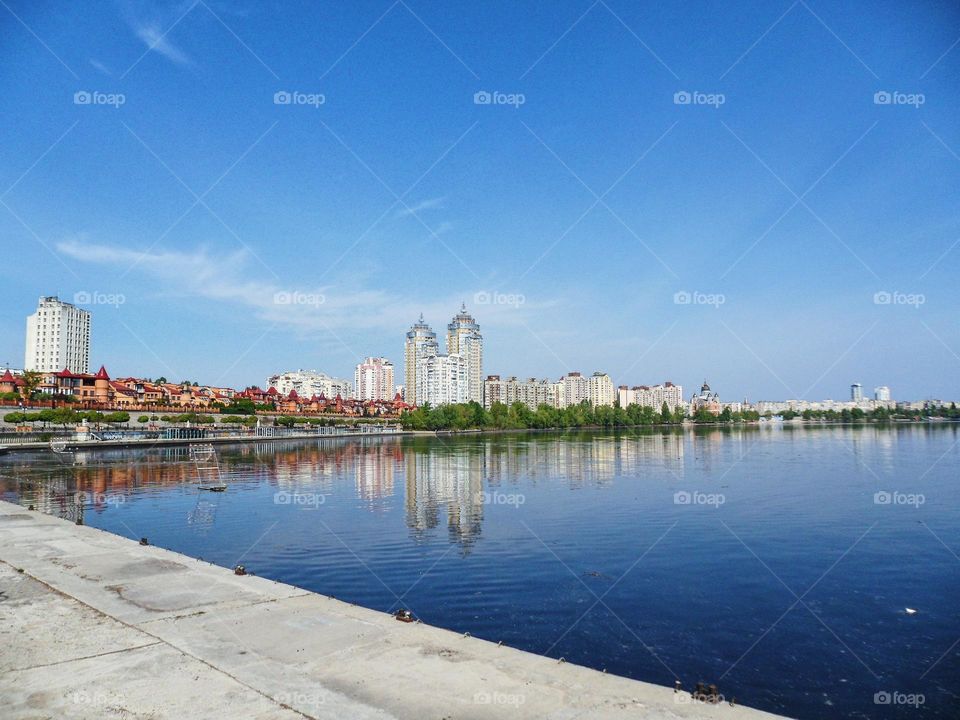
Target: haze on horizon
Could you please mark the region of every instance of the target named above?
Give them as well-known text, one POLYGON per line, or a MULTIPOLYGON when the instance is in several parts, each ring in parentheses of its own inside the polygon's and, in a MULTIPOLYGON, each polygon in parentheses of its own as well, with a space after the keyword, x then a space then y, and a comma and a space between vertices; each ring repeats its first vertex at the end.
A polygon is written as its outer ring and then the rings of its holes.
POLYGON ((960 9, 952 2, 736 2, 720 7, 598 2, 447 4, 402 0, 296 7, 202 0, 173 3, 121 0, 84 5, 5 0, 2 8, 0 219, 5 265, 0 323, 0 364, 23 365, 24 320, 42 294, 94 299, 91 365, 129 374, 244 387, 281 371, 306 367, 349 378, 363 356, 384 355, 402 369, 403 334, 421 313, 439 335, 464 301, 485 334, 484 374, 557 377, 571 370, 608 372, 616 384, 680 383, 687 396, 706 378, 723 399, 846 398, 850 383, 890 386, 894 399, 958 399, 960 223, 956 189, 960 180, 960 9))

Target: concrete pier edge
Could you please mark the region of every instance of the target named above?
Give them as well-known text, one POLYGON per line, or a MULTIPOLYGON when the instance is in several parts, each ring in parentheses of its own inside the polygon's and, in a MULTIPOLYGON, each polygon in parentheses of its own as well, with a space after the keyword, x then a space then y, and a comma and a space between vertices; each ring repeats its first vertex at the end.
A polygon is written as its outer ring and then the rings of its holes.
POLYGON ((0 688, 5 718, 98 718, 103 717, 200 718, 409 718, 419 720, 503 718, 703 718, 742 719, 779 717, 743 706, 693 702, 688 692, 620 677, 423 624, 398 622, 393 616, 257 576, 242 576, 200 560, 0 501, 0 688))

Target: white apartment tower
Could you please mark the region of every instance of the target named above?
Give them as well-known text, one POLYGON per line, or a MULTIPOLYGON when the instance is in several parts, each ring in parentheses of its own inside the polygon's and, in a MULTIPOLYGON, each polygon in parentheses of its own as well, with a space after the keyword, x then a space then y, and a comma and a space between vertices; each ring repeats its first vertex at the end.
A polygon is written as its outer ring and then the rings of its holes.
POLYGON ((447 326, 447 354, 452 355, 462 355, 466 364, 467 401, 475 401, 479 403, 484 402, 482 369, 483 361, 483 342, 479 326, 474 319, 466 310, 465 304, 462 304, 460 311, 447 326))
POLYGON ((369 357, 355 367, 355 386, 356 398, 360 400, 391 400, 394 396, 394 365, 384 357, 369 357))
POLYGON ((404 355, 405 369, 405 379, 404 393, 405 403, 421 405, 426 401, 425 396, 418 387, 418 368, 421 358, 439 353, 439 347, 436 337, 436 333, 424 321, 422 313, 419 319, 406 334, 404 355))
POLYGON ((468 402, 468 366, 465 358, 458 354, 424 354, 417 360, 417 405, 428 403, 432 406, 468 402))
POLYGON ((40 297, 36 312, 26 318, 26 332, 24 369, 45 372, 56 372, 65 368, 77 373, 89 373, 91 313, 61 301, 56 296, 40 297))
POLYGON ((614 387, 611 378, 605 373, 597 371, 588 380, 588 398, 592 407, 605 406, 613 406, 615 397, 614 387))

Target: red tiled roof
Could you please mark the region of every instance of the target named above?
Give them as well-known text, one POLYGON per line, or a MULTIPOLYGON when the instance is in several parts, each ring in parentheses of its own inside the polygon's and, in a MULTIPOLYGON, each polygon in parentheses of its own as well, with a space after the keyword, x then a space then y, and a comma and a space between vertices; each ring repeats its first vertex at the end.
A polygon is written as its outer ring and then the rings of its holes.
POLYGON ((123 384, 119 382, 114 381, 110 381, 110 385, 114 390, 119 392, 122 394, 130 396, 136 396, 136 391, 123 384))
POLYGON ((0 382, 14 382, 14 377, 8 368, 2 377, 0 377, 0 382))
POLYGON ((97 379, 105 379, 110 380, 109 376, 106 370, 105 371, 105 366, 101 365, 99 370, 94 377, 97 379))

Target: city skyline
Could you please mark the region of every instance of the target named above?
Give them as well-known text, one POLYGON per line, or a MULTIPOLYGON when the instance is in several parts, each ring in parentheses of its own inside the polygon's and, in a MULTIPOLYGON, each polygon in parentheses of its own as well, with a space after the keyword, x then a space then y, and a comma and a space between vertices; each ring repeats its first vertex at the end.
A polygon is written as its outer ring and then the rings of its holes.
MULTIPOLYGON (((613 404, 614 398, 621 407, 636 403, 659 407, 664 400, 672 408, 683 402, 682 385, 667 381, 649 386, 610 378, 607 372, 595 371, 592 378, 583 377, 579 370, 567 372, 555 382, 533 376, 521 381, 516 375, 487 374, 483 372, 483 340, 478 323, 461 302, 460 310, 447 326, 446 353, 441 353, 437 335, 421 315, 406 333, 404 345, 404 380, 414 379, 414 396, 407 395, 407 384, 394 385, 394 364, 387 357, 366 356, 354 366, 353 382, 315 370, 288 370, 273 374, 263 383, 263 390, 274 388, 284 397, 294 391, 299 397, 356 398, 363 400, 392 400, 401 391, 411 403, 439 405, 454 402, 477 402, 489 410, 491 401, 486 388, 493 381, 497 402, 509 397, 521 399, 533 409, 538 405, 531 398, 560 395, 546 403, 575 404, 581 399, 589 399, 592 404, 613 404), (459 390, 432 390, 420 398, 416 380, 425 372, 433 385, 435 374, 446 385, 463 384, 459 390), (602 376, 609 387, 598 394, 591 382, 602 376), (581 379, 584 384, 581 390, 570 390, 571 379, 581 379), (426 371, 422 366, 426 357, 432 361, 426 371), (455 367, 449 364, 454 358, 459 364, 455 367)), ((24 369, 49 374, 60 370, 87 374, 90 361, 89 351, 92 314, 54 296, 41 295, 36 313, 27 316, 24 369), (61 325, 82 340, 81 348, 75 350, 59 336, 61 325), (45 330, 48 325, 57 327, 47 342, 45 330)), ((829 396, 820 399, 791 397, 751 399, 745 396, 743 401, 775 403, 786 401, 840 402, 829 396)), ((893 400, 890 388, 884 384, 875 387, 870 400, 888 402, 893 400)), ((867 399, 859 382, 850 385, 850 400, 856 403, 867 399)), ((237 390, 261 388, 259 384, 246 382, 232 387, 237 390)), ((723 404, 739 405, 742 401, 728 397, 723 404)), ((945 400, 932 398, 900 398, 908 402, 928 399, 945 400)), ((696 408, 698 398, 695 394, 688 404, 696 408)), ((173 382, 189 382, 187 376, 173 382)), ((7 362, 4 367, 9 373, 11 366, 7 362)), ((141 378, 157 377, 140 374, 141 378)))
MULTIPOLYGON (((515 376, 483 373, 483 338, 478 324, 463 304, 447 327, 445 353, 441 353, 437 336, 422 314, 404 335, 404 380, 413 379, 412 396, 405 385, 394 385, 394 364, 388 358, 367 356, 354 366, 353 382, 315 370, 288 370, 270 375, 263 384, 243 383, 233 390, 276 390, 282 398, 293 394, 303 399, 344 397, 362 400, 391 400, 402 395, 412 403, 433 405, 475 401, 489 410, 492 402, 522 401, 534 410, 540 403, 561 407, 589 400, 592 405, 646 405, 659 408, 664 402, 672 409, 684 403, 681 385, 668 381, 647 386, 613 379, 602 370, 585 377, 579 370, 567 372, 555 382, 531 376, 523 380, 515 376), (425 378, 431 386, 429 390, 417 390, 425 378)), ((25 368, 45 375, 69 373, 88 374, 91 313, 53 296, 40 296, 37 312, 26 317, 25 368), (60 341, 61 326, 83 340, 76 351, 60 341), (48 344, 45 328, 54 328, 48 344), (83 369, 74 371, 69 360, 83 369)), ((744 402, 777 407, 798 401, 818 407, 843 402, 828 396, 820 399, 790 397, 778 398, 742 398, 744 402)), ((741 407, 741 400, 727 397, 721 404, 719 394, 711 391, 705 379, 699 396, 695 394, 688 403, 693 412, 701 405, 741 407)), ((870 398, 864 397, 861 382, 850 384, 850 402, 893 402, 890 386, 876 386, 870 398)), ((912 403, 926 399, 942 401, 946 398, 902 398, 898 401, 912 403)), ((192 380, 193 385, 217 387, 192 380)), ((187 377, 172 382, 191 382, 187 377)), ((5 378, 12 369, 7 362, 5 378)), ((152 376, 140 375, 146 381, 152 376)))
POLYGON ((7 273, 0 317, 0 362, 19 365, 24 319, 41 293, 83 299, 82 309, 95 311, 90 364, 143 375, 198 379, 216 385, 244 386, 285 368, 314 367, 347 379, 365 356, 401 360, 397 334, 421 313, 439 319, 464 302, 483 324, 485 375, 560 378, 570 371, 602 369, 619 385, 671 380, 692 389, 707 376, 725 399, 846 398, 851 382, 890 387, 894 398, 955 398, 960 334, 955 319, 960 232, 952 189, 960 178, 960 108, 954 86, 960 55, 954 46, 958 9, 943 5, 909 8, 829 4, 652 10, 615 3, 561 3, 548 9, 506 5, 484 8, 359 3, 350 7, 305 9, 301 15, 207 4, 188 10, 161 3, 44 9, 15 1, 1 12, 9 24, 4 95, 19 112, 0 119, 10 143, 0 162, 0 231, 27 273, 7 273))

